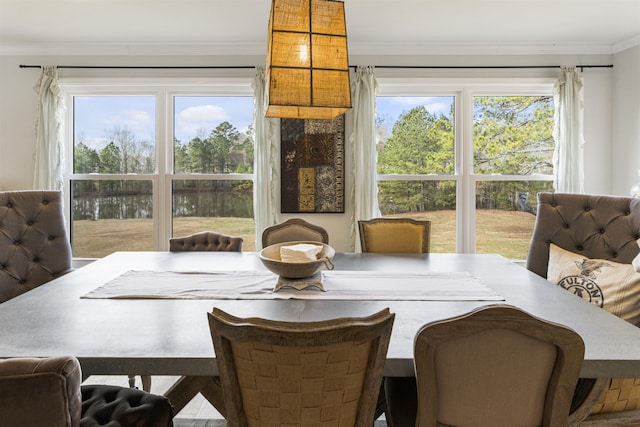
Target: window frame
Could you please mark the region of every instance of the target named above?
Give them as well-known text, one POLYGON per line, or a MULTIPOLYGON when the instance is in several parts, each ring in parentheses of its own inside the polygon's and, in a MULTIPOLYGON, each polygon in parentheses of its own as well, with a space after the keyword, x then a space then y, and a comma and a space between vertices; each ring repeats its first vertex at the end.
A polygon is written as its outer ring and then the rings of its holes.
MULTIPOLYGON (((60 78, 60 86, 63 91, 66 105, 64 139, 65 143, 64 184, 64 200, 68 210, 65 216, 67 228, 72 236, 73 216, 71 194, 71 182, 75 180, 146 180, 152 182, 153 212, 152 245, 153 250, 169 250, 169 239, 172 235, 172 181, 177 180, 249 180, 254 182, 254 174, 243 174, 231 173, 227 174, 201 173, 196 174, 174 173, 173 152, 173 136, 175 114, 173 97, 186 96, 233 96, 254 98, 254 93, 252 88, 253 76, 242 77, 174 78, 60 78), (156 171, 152 174, 77 174, 73 172, 74 150, 74 96, 155 96, 155 139, 156 171)), ((83 259, 74 255, 74 259, 83 259)))
POLYGON ((476 253, 476 206, 475 199, 477 182, 486 181, 553 181, 554 175, 498 175, 476 174, 473 169, 474 156, 473 125, 473 96, 552 96, 555 79, 542 77, 522 78, 444 78, 414 77, 376 77, 378 85, 377 97, 390 96, 420 97, 422 96, 454 96, 454 112, 455 116, 454 131, 454 174, 450 175, 431 174, 425 175, 399 174, 389 175, 377 174, 377 181, 452 181, 456 183, 456 253, 476 253))

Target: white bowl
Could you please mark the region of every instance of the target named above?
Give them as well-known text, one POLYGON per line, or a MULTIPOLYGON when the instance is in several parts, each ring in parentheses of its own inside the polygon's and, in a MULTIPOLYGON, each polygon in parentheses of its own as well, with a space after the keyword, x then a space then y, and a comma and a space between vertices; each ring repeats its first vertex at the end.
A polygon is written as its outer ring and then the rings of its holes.
POLYGON ((321 242, 307 241, 293 241, 274 244, 263 249, 259 253, 259 257, 267 269, 276 274, 284 278, 295 279, 310 277, 317 273, 324 267, 333 270, 333 265, 332 260, 335 254, 335 250, 330 246, 321 242), (322 250, 318 255, 318 259, 306 262, 285 262, 281 260, 280 249, 283 246, 289 246, 304 243, 322 246, 322 250))

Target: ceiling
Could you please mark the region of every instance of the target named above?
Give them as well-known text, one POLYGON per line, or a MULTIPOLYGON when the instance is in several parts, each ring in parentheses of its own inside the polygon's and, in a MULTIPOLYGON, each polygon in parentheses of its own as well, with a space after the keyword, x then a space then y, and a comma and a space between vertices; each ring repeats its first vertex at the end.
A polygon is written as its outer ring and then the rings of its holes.
MULTIPOLYGON (((507 50, 522 52, 533 49, 550 52, 595 53, 613 53, 640 44, 640 0, 345 0, 350 54, 393 53, 459 53, 463 50, 480 53, 489 49, 498 53, 507 50)), ((0 54, 58 54, 91 52, 95 54, 178 53, 186 54, 211 53, 217 49, 225 54, 265 54, 267 23, 271 0, 0 0, 0 54)))

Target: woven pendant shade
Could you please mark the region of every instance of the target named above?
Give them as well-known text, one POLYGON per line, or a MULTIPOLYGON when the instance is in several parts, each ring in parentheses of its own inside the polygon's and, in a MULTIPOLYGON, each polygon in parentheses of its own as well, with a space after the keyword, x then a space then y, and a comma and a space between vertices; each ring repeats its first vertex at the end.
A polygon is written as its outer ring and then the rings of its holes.
POLYGON ((351 108, 351 102, 344 3, 337 0, 273 0, 269 24, 268 50, 266 67, 267 71, 266 117, 287 118, 332 119, 351 108))

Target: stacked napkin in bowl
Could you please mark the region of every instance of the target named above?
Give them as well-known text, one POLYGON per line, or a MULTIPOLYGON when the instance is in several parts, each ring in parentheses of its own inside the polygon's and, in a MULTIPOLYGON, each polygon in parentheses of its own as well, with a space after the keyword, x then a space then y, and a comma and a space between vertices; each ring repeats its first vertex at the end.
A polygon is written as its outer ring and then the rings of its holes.
POLYGON ((281 261, 286 262, 299 263, 303 262, 316 261, 318 254, 322 251, 323 247, 319 245, 303 243, 294 245, 282 246, 280 250, 281 261))

